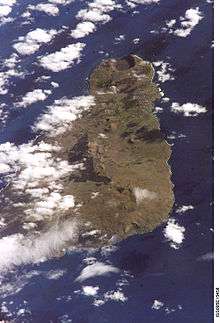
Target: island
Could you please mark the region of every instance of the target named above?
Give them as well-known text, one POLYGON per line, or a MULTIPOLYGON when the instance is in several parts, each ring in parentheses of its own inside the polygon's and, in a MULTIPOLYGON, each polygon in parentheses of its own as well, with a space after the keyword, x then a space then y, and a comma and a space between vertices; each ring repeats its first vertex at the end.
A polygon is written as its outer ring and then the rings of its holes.
POLYGON ((81 224, 80 242, 84 245, 104 244, 108 242, 124 239, 130 235, 150 232, 167 219, 174 203, 173 186, 171 180, 171 171, 168 163, 171 153, 171 149, 161 132, 159 122, 154 110, 154 101, 160 99, 160 92, 158 86, 153 83, 154 71, 152 64, 135 55, 130 55, 124 58, 104 60, 92 72, 89 79, 89 93, 94 96, 96 104, 87 111, 83 113, 82 117, 74 122, 70 131, 59 139, 59 144, 64 148, 61 154, 66 154, 69 163, 74 164, 82 163, 83 167, 69 176, 66 180, 64 193, 74 195, 76 202, 80 206, 78 210, 78 219, 81 224))

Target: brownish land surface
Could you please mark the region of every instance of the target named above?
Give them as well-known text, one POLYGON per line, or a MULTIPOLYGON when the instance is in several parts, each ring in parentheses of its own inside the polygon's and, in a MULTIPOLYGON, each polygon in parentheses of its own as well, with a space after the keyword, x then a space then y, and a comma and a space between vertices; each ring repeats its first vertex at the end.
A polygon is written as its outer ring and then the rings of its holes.
MULTIPOLYGON (((159 122, 153 111, 153 105, 155 100, 160 98, 159 89, 152 81, 154 73, 153 66, 136 56, 131 55, 123 59, 116 60, 112 59, 103 62, 95 68, 90 77, 90 94, 95 97, 96 105, 84 113, 81 119, 75 121, 70 131, 59 139, 59 143, 64 147, 62 152, 68 159, 70 163, 84 163, 83 169, 74 173, 65 182, 65 194, 73 194, 77 203, 81 205, 78 216, 82 224, 82 231, 86 230, 84 224, 88 225, 89 230, 97 230, 96 234, 92 235, 92 240, 96 239, 99 243, 104 242, 116 235, 120 240, 130 235, 151 231, 167 219, 173 204, 174 198, 172 188, 170 167, 167 163, 170 157, 171 149, 161 134, 159 122)), ((82 234, 84 242, 89 242, 91 238, 85 234, 82 234)))

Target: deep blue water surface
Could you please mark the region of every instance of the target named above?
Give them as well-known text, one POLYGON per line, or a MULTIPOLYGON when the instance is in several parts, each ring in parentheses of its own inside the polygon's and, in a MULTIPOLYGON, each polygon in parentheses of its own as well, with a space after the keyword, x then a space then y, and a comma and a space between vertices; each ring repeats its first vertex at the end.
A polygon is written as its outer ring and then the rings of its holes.
MULTIPOLYGON (((18 284, 30 271, 37 270, 41 273, 29 279, 19 291, 7 296, 2 295, 1 302, 6 305, 16 322, 32 322, 36 323, 57 322, 90 323, 159 323, 167 322, 182 323, 211 323, 213 319, 213 263, 209 260, 201 262, 198 258, 213 251, 213 231, 212 194, 212 151, 213 135, 212 131, 213 105, 213 48, 211 47, 213 35, 212 26, 213 13, 211 4, 201 0, 161 0, 158 4, 138 6, 134 9, 124 6, 124 11, 115 11, 111 13, 113 19, 107 23, 98 27, 96 32, 82 39, 86 44, 81 63, 68 70, 53 74, 53 81, 58 81, 60 85, 44 103, 36 103, 28 109, 15 110, 12 106, 13 98, 11 94, 22 95, 33 89, 36 76, 52 74, 33 64, 36 56, 57 50, 72 42, 64 32, 54 44, 42 46, 38 52, 22 60, 22 67, 26 69, 28 76, 11 82, 9 92, 1 99, 7 104, 9 113, 7 121, 0 133, 0 142, 10 141, 20 144, 34 137, 30 127, 45 107, 61 96, 75 96, 89 93, 86 79, 94 66, 104 58, 106 53, 111 57, 120 57, 133 53, 151 61, 169 61, 174 69, 175 80, 159 84, 162 90, 171 101, 156 103, 164 109, 158 115, 163 133, 169 137, 173 132, 186 136, 167 141, 173 144, 170 162, 175 195, 175 204, 172 216, 185 228, 185 238, 179 249, 173 249, 163 236, 164 225, 149 234, 131 237, 119 243, 116 250, 106 256, 100 250, 91 255, 101 262, 109 262, 122 271, 129 271, 128 284, 122 287, 124 295, 128 298, 126 302, 109 301, 99 307, 93 306, 93 299, 73 292, 81 288, 81 284, 73 281, 83 268, 82 261, 87 255, 84 251, 72 252, 60 258, 47 261, 37 265, 23 265, 16 273, 8 274, 8 280, 18 284), (165 21, 182 16, 186 10, 198 6, 205 16, 188 37, 183 38, 167 33, 153 34, 150 30, 158 30, 163 26, 165 21), (182 114, 176 114, 171 111, 170 102, 186 103, 193 102, 206 107, 208 111, 195 117, 186 117, 182 114), (67 271, 59 280, 47 279, 42 273, 54 269, 62 269, 67 271), (165 312, 164 307, 158 310, 152 310, 153 300, 161 300, 166 306, 176 310, 169 313, 165 312), (174 212, 180 205, 193 205, 194 209, 182 214, 174 212), (116 45, 114 38, 122 33, 126 38, 116 45), (22 315, 18 314, 19 308, 25 308, 26 312, 22 315), (139 44, 133 44, 132 39, 140 38, 139 44), (139 13, 132 14, 135 9, 139 13)), ((59 17, 50 17, 37 13, 31 25, 22 25, 19 15, 28 4, 35 1, 21 1, 13 11, 16 21, 0 26, 0 54, 2 58, 8 57, 12 51, 11 43, 20 36, 35 28, 58 28, 65 25, 72 29, 76 23, 75 16, 85 1, 76 1, 66 7, 62 7, 59 17)), ((120 274, 113 275, 89 278, 83 285, 99 286, 102 291, 114 290, 120 274)))

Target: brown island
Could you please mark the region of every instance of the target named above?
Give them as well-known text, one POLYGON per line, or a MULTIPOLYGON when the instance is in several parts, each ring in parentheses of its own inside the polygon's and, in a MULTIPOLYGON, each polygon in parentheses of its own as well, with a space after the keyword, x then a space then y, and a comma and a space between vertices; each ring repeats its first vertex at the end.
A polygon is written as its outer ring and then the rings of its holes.
POLYGON ((90 110, 83 113, 82 117, 74 122, 71 130, 58 140, 64 148, 62 152, 71 164, 83 163, 83 169, 73 173, 66 181, 64 194, 74 194, 76 203, 81 205, 78 212, 82 230, 80 241, 85 245, 96 244, 100 245, 106 243, 112 236, 120 240, 137 233, 142 233, 151 231, 167 219, 174 203, 173 186, 171 180, 171 173, 168 162, 172 150, 161 133, 159 122, 154 111, 154 101, 160 98, 159 88, 153 83, 154 70, 151 64, 134 55, 130 55, 124 59, 111 59, 104 61, 94 69, 90 76, 90 94, 94 96, 96 104, 90 110), (90 233, 85 233, 85 229, 88 225, 90 233))

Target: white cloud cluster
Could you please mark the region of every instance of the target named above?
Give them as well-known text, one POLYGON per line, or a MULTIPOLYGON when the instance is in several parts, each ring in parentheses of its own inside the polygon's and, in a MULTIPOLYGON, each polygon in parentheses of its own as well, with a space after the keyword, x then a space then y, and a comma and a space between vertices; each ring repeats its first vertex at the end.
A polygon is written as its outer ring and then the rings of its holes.
POLYGON ((48 0, 48 2, 59 5, 64 5, 64 6, 68 4, 69 4, 75 0, 48 0))
MULTIPOLYGON (((138 5, 148 5, 152 4, 156 3, 155 4, 160 2, 160 0, 126 0, 126 3, 129 7, 134 8, 138 5)), ((132 12, 135 13, 135 12, 136 11, 132 12)), ((138 12, 137 10, 136 12, 138 12)))
POLYGON ((13 5, 16 3, 16 0, 0 0, 0 21, 1 23, 1 18, 7 17, 11 12, 12 10, 13 5))
POLYGON ((105 301, 111 300, 112 301, 123 302, 123 303, 127 301, 128 299, 121 290, 115 290, 117 291, 111 290, 113 291, 109 291, 104 294, 104 297, 105 301))
POLYGON ((30 105, 39 101, 43 101, 47 99, 48 96, 52 93, 51 90, 48 90, 36 89, 30 92, 27 92, 23 97, 21 102, 18 102, 14 105, 17 107, 25 107, 25 108, 30 105))
MULTIPOLYGON (((57 157, 61 147, 41 141, 37 143, 31 142, 18 146, 11 143, 5 143, 0 146, 0 172, 10 184, 9 188, 11 197, 10 203, 15 207, 23 207, 19 216, 22 216, 23 229, 29 232, 37 228, 39 221, 48 221, 55 220, 57 216, 62 216, 68 209, 78 207, 75 203, 74 196, 70 195, 64 195, 63 192, 64 187, 60 179, 72 172, 83 167, 83 164, 70 165, 67 160, 57 157), (21 204, 17 205, 13 200, 13 196, 19 196, 21 204)), ((47 130, 53 135, 55 131, 60 133, 66 129, 70 124, 74 120, 78 117, 83 110, 94 104, 94 98, 91 96, 84 96, 71 99, 63 99, 56 101, 54 106, 49 109, 48 113, 44 114, 36 124, 36 129, 47 130)), ((25 104, 30 103, 30 100, 24 100, 25 104)))
MULTIPOLYGON (((61 149, 59 146, 53 145, 41 141, 37 143, 31 142, 18 146, 10 143, 0 144, 0 172, 5 176, 5 180, 9 182, 10 198, 8 205, 14 208, 19 207, 19 217, 23 228, 27 233, 25 236, 18 234, 6 237, 0 240, 0 253, 4 260, 0 259, 1 264, 0 269, 9 268, 10 266, 17 265, 24 263, 40 261, 41 257, 49 257, 65 246, 65 242, 77 236, 77 228, 76 223, 63 222, 62 227, 53 227, 46 232, 37 237, 35 233, 38 228, 38 224, 53 221, 53 223, 61 217, 65 212, 71 208, 74 210, 79 207, 75 203, 74 196, 63 194, 64 187, 60 179, 68 175, 76 169, 83 167, 81 164, 74 165, 70 165, 67 160, 61 158, 57 155, 61 149), (18 203, 13 200, 19 196, 20 202, 18 203), (1 251, 5 248, 5 252, 1 251)), ((94 104, 94 99, 91 95, 72 99, 63 99, 56 101, 54 106, 49 109, 48 114, 44 114, 35 126, 47 131, 47 125, 51 134, 55 128, 58 132, 62 132, 74 120, 79 116, 81 111, 94 104)), ((93 268, 93 274, 87 273, 85 268, 80 278, 97 274, 99 275, 117 271, 114 267, 99 263, 93 268)), ((7 225, 7 220, 5 224, 4 216, 0 223, 7 225)), ((25 104, 30 103, 29 100, 25 99, 25 104)))
POLYGON ((84 37, 89 34, 92 33, 96 30, 96 27, 94 23, 89 21, 84 21, 77 24, 77 25, 75 29, 71 32, 71 36, 76 39, 84 37))
POLYGON ((53 105, 48 108, 47 113, 43 114, 38 120, 34 127, 35 130, 42 130, 47 132, 51 136, 59 134, 63 132, 68 128, 72 121, 76 120, 81 114, 85 110, 89 108, 95 104, 93 96, 81 96, 79 97, 75 97, 71 99, 64 98, 55 101, 53 105))
POLYGON ((56 52, 40 58, 39 61, 40 65, 44 67, 46 69, 50 70, 54 72, 58 72, 69 68, 73 65, 74 61, 78 61, 79 62, 81 57, 81 53, 85 46, 85 44, 81 43, 77 43, 75 44, 71 44, 66 47, 62 48, 61 49, 61 50, 56 52))
MULTIPOLYGON (((26 189, 26 193, 30 193, 33 197, 36 192, 40 195, 39 196, 35 196, 35 202, 31 204, 31 208, 30 208, 24 211, 27 216, 26 220, 34 220, 35 222, 44 220, 47 218, 52 218, 53 214, 57 212, 61 212, 69 209, 74 207, 75 205, 74 197, 71 195, 66 195, 62 196, 59 192, 53 192, 49 193, 47 189, 44 190, 40 189, 26 189), (41 193, 45 193, 45 196, 41 196, 44 195, 41 193)), ((23 228, 28 230, 35 226, 33 222, 27 222, 29 223, 24 223, 23 228)))
POLYGON ((36 5, 32 5, 28 6, 28 9, 31 10, 36 11, 43 12, 48 15, 53 16, 57 16, 59 13, 59 9, 56 4, 52 3, 40 3, 36 5))
POLYGON ((182 305, 178 304, 177 306, 173 307, 168 307, 168 306, 164 308, 165 314, 168 315, 177 311, 178 310, 182 310, 182 305))
POLYGON ((200 104, 192 103, 186 103, 182 105, 181 105, 178 103, 174 102, 171 107, 171 111, 178 114, 182 114, 186 117, 194 117, 200 115, 198 114, 206 113, 207 111, 205 107, 198 105, 200 104))
POLYGON ((160 310, 162 309, 166 315, 170 314, 176 311, 177 310, 182 310, 182 306, 179 304, 180 305, 170 307, 166 306, 165 305, 162 301, 158 300, 154 300, 153 305, 151 307, 152 310, 160 310))
POLYGON ((113 290, 108 291, 103 294, 103 295, 99 297, 95 297, 94 302, 93 300, 93 305, 97 307, 101 306, 108 302, 108 301, 121 302, 123 303, 127 301, 128 299, 124 294, 120 287, 119 289, 113 290))
POLYGON ((193 210, 195 208, 191 205, 182 205, 181 207, 177 208, 176 213, 180 213, 181 214, 186 212, 190 210, 193 210))
POLYGON ((36 52, 41 46, 43 44, 50 42, 52 39, 57 33, 57 31, 52 29, 50 30, 46 30, 39 28, 27 33, 27 35, 19 37, 18 42, 13 45, 13 46, 18 53, 22 55, 30 55, 36 52))
POLYGON ((194 8, 191 8, 187 10, 186 9, 185 16, 180 17, 179 21, 177 22, 175 18, 171 20, 166 23, 167 27, 168 28, 163 28, 163 30, 180 37, 186 37, 190 35, 192 31, 195 27, 203 18, 203 16, 201 12, 198 7, 194 8), (175 28, 175 27, 178 23, 180 24, 180 28, 175 28))
MULTIPOLYGON (((25 18, 29 18, 29 23, 30 23, 32 19, 30 19, 31 15, 30 11, 37 11, 42 12, 50 16, 57 16, 59 13, 59 6, 63 5, 64 6, 74 1, 75 0, 48 0, 48 2, 39 3, 35 5, 30 5, 28 6, 26 11, 22 14, 22 17, 25 18)), ((27 23, 27 19, 26 20, 23 24, 27 23)))
POLYGON ((1 126, 5 125, 8 115, 9 114, 7 109, 7 105, 5 103, 1 103, 0 106, 0 126, 1 126))
POLYGON ((48 271, 45 275, 46 278, 50 280, 56 280, 63 276, 66 272, 65 270, 58 269, 56 270, 52 270, 48 271))
POLYGON ((175 219, 169 219, 165 228, 163 232, 166 239, 170 242, 170 246, 175 249, 178 249, 181 245, 185 237, 184 236, 185 228, 177 223, 176 223, 175 219))
POLYGON ((115 4, 117 3, 113 0, 94 0, 94 1, 88 4, 88 8, 87 9, 83 9, 79 11, 76 17, 84 21, 100 22, 105 23, 112 19, 111 18, 107 13, 115 9, 121 8, 121 5, 115 4))
POLYGON ((162 61, 155 61, 157 62, 153 62, 154 67, 155 65, 157 75, 159 82, 163 83, 167 81, 174 80, 174 78, 172 74, 174 71, 175 70, 171 67, 170 63, 162 61))
POLYGON ((98 292, 99 288, 98 286, 83 286, 82 289, 82 294, 86 296, 96 296, 98 292))
MULTIPOLYGON (((25 230, 34 229, 39 221, 51 220, 52 216, 54 219, 54 214, 65 212, 67 209, 75 207, 74 197, 71 195, 63 195, 63 185, 59 182, 60 177, 68 174, 81 165, 70 166, 67 161, 56 157, 55 154, 61 148, 47 144, 42 141, 38 144, 29 143, 18 146, 10 143, 7 143, 0 145, 0 169, 1 173, 5 174, 5 179, 9 181, 11 192, 22 198, 26 202, 18 206, 22 206, 23 210, 23 227, 25 230), (26 198, 24 197, 30 197, 30 200, 26 198)), ((17 205, 12 200, 11 202, 15 208, 17 205)))
POLYGON ((172 131, 171 134, 170 133, 167 137, 167 139, 172 140, 183 138, 184 138, 188 137, 186 135, 181 133, 177 133, 176 131, 172 131))
POLYGON ((116 43, 120 43, 121 41, 125 40, 125 35, 121 34, 117 37, 115 37, 115 39, 116 43))
POLYGON ((117 4, 116 1, 112 0, 93 0, 95 1, 89 3, 87 8, 85 9, 81 9, 78 13, 76 17, 77 19, 81 20, 81 21, 71 33, 72 37, 77 38, 81 38, 89 34, 94 32, 96 29, 96 24, 99 23, 105 23, 111 20, 111 16, 108 13, 115 9, 120 9, 121 5, 117 4))
POLYGON ((76 224, 73 220, 71 221, 66 221, 61 224, 57 224, 53 226, 47 231, 38 236, 39 235, 35 235, 25 236, 21 234, 16 234, 7 236, 0 239, 0 272, 3 272, 7 270, 11 269, 15 266, 30 263, 37 263, 46 260, 46 259, 55 255, 65 246, 67 242, 71 241, 72 243, 77 240, 78 236, 78 229, 76 224))
POLYGON ((87 286, 82 286, 82 288, 83 289, 74 291, 75 294, 82 295, 87 297, 91 297, 95 300, 93 300, 93 305, 97 307, 103 305, 109 301, 120 302, 125 303, 128 299, 124 294, 121 288, 119 288, 115 290, 110 290, 104 293, 99 293, 100 289, 99 286, 93 286, 89 285, 87 286))
POLYGON ((11 11, 12 10, 10 6, 6 5, 0 5, 0 17, 8 16, 11 11))
POLYGON ((75 281, 80 282, 87 280, 87 279, 99 276, 105 276, 114 273, 119 273, 120 271, 119 269, 111 265, 100 262, 96 262, 92 264, 87 266, 82 270, 80 274, 76 279, 75 281))
POLYGON ((24 286, 28 284, 31 278, 35 277, 41 274, 41 272, 36 270, 32 270, 24 273, 20 273, 11 277, 10 281, 5 281, 2 279, 1 278, 3 278, 1 274, 0 275, 1 283, 0 286, 0 292, 2 297, 6 297, 10 295, 14 295, 20 292, 24 287, 24 286))
MULTIPOLYGON (((12 266, 19 265, 24 263, 37 262, 43 259, 54 255, 64 247, 67 241, 75 242, 78 236, 77 225, 73 219, 70 221, 58 221, 67 210, 78 208, 75 203, 74 196, 62 193, 64 188, 60 178, 81 167, 81 165, 71 165, 65 160, 55 156, 61 147, 51 145, 42 141, 37 144, 32 142, 18 146, 8 143, 0 145, 0 171, 5 177, 9 184, 8 188, 10 191, 10 199, 7 199, 8 207, 12 206, 14 208, 19 207, 19 213, 14 216, 10 221, 16 221, 18 215, 21 220, 20 224, 27 233, 26 235, 20 234, 16 234, 5 237, 0 240, 0 270, 6 270, 12 266), (50 223, 50 221, 57 224, 52 226, 49 230, 40 235, 35 233, 39 223, 50 223), (20 201, 17 201, 18 196, 20 201)), ((0 223, 7 225, 8 221, 4 221, 4 213, 0 223)))
POLYGON ((164 303, 158 300, 154 300, 153 304, 151 308, 154 310, 158 310, 162 308, 164 305, 164 303))
POLYGON ((9 85, 9 81, 10 77, 21 76, 22 74, 18 69, 18 65, 19 61, 18 56, 16 53, 13 53, 10 57, 4 60, 2 64, 1 64, 4 70, 5 71, 0 71, 0 95, 4 95, 9 92, 7 86, 9 85))

